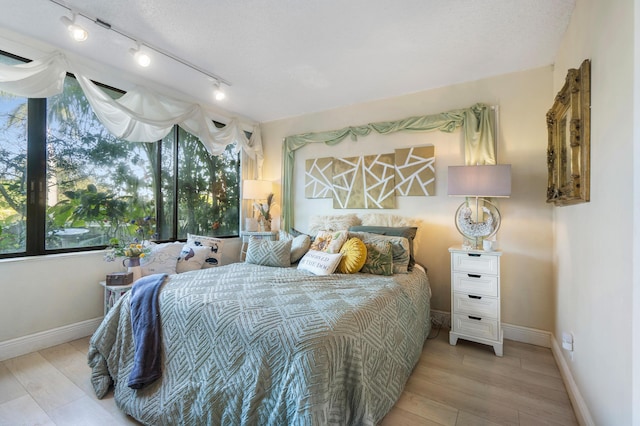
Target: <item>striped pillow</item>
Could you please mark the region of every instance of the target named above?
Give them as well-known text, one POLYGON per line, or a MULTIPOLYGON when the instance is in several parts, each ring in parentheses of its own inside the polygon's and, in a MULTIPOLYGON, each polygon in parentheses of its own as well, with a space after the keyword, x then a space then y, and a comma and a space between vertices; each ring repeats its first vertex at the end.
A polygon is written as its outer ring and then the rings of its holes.
POLYGON ((274 241, 263 239, 258 239, 251 237, 248 245, 245 263, 276 267, 289 267, 291 264, 290 257, 292 240, 284 241, 274 241))

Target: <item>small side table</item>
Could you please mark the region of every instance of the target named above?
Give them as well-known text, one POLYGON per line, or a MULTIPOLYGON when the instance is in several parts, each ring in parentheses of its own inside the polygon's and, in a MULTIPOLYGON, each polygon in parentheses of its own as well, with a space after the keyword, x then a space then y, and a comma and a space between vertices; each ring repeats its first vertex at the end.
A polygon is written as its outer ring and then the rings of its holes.
POLYGON ((249 241, 251 237, 258 239, 263 239, 273 241, 277 241, 279 232, 275 231, 253 232, 249 231, 241 231, 242 242, 241 255, 241 260, 244 261, 245 259, 249 241))
POLYGON ((104 314, 105 316, 118 300, 132 288, 133 284, 117 286, 108 286, 105 281, 100 281, 99 283, 104 289, 104 314))

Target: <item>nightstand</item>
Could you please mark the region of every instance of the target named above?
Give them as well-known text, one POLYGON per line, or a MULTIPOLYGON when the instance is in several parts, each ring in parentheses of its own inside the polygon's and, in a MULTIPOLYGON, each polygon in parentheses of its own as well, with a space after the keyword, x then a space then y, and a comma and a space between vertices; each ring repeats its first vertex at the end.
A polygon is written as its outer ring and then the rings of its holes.
POLYGON ((105 316, 118 300, 132 288, 133 284, 116 286, 108 286, 105 281, 100 281, 99 283, 104 289, 104 314, 105 316))
POLYGON ((276 231, 254 232, 248 231, 241 231, 242 243, 241 253, 240 257, 242 261, 244 261, 246 254, 250 238, 253 237, 257 239, 264 239, 274 241, 278 240, 278 232, 276 231))
POLYGON ((497 356, 503 356, 503 332, 501 328, 500 309, 500 263, 501 251, 466 250, 456 247, 448 249, 451 255, 451 329, 449 339, 451 345, 456 345, 458 338, 493 346, 494 351, 497 356))

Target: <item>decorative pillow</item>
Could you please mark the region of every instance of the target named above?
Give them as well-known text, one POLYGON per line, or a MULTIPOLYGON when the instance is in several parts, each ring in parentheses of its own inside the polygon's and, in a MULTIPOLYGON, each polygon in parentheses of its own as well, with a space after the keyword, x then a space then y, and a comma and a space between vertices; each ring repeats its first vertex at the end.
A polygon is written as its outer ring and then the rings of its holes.
POLYGON ((336 270, 342 254, 338 253, 329 253, 313 250, 309 250, 301 259, 298 265, 298 269, 307 271, 317 275, 327 275, 331 274, 336 270))
POLYGON ((310 217, 309 232, 311 235, 315 235, 320 231, 333 231, 346 230, 353 226, 359 225, 362 223, 356 214, 347 214, 345 215, 322 215, 324 216, 316 215, 310 217))
POLYGON ((364 243, 359 238, 351 238, 344 243, 340 250, 342 257, 338 266, 338 272, 345 274, 352 274, 360 271, 367 259, 367 249, 364 243))
POLYGON ((312 250, 321 251, 329 253, 339 253, 340 249, 348 237, 348 231, 341 231, 334 232, 326 231, 319 231, 310 247, 312 250))
POLYGON ((311 242, 309 235, 298 233, 297 236, 282 230, 280 230, 278 240, 283 241, 292 240, 291 251, 291 264, 295 263, 306 253, 310 246, 311 242))
POLYGON ((172 274, 176 274, 176 270, 178 259, 184 243, 178 242, 170 242, 168 243, 156 244, 152 246, 151 253, 140 260, 142 275, 144 276, 161 273, 172 274))
POLYGON ((410 272, 415 264, 414 251, 414 241, 418 227, 397 227, 375 226, 354 226, 349 229, 349 231, 360 232, 365 232, 383 235, 404 237, 408 239, 409 243, 409 260, 408 269, 410 272))
POLYGON ((263 239, 259 239, 251 237, 248 245, 245 262, 248 263, 266 266, 279 267, 289 267, 291 263, 290 261, 292 240, 282 241, 274 241, 263 239))
POLYGON ((220 266, 222 261, 222 251, 224 243, 224 240, 219 238, 206 236, 202 236, 190 234, 187 234, 187 244, 191 246, 202 246, 209 247, 209 252, 202 267, 203 269, 220 266))
POLYGON ((177 273, 181 273, 201 269, 207 258, 210 252, 210 248, 205 246, 191 246, 185 243, 179 255, 176 270, 177 273))
POLYGON ((365 273, 388 276, 393 275, 393 263, 392 246, 391 242, 385 241, 377 241, 379 242, 365 243, 365 246, 367 251, 366 260, 361 270, 361 272, 365 273))
POLYGON ((293 238, 291 245, 291 249, 290 260, 292 264, 300 260, 305 253, 309 250, 311 243, 310 239, 308 235, 301 235, 293 238))
POLYGON ((393 274, 401 273, 405 274, 408 273, 408 267, 410 255, 409 243, 407 238, 374 234, 362 232, 349 232, 349 237, 355 237, 360 238, 363 242, 368 243, 383 241, 387 241, 391 243, 392 247, 393 263, 393 274))

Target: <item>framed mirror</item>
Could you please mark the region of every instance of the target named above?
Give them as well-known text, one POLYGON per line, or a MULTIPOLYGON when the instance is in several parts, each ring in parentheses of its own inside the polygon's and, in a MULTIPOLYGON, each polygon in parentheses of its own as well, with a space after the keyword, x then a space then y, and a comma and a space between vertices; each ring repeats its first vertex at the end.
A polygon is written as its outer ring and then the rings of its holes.
POLYGON ((579 69, 569 69, 564 86, 556 96, 554 104, 547 114, 548 140, 547 160, 548 170, 547 203, 553 203, 557 206, 564 206, 589 201, 590 195, 590 60, 584 60, 579 69))

